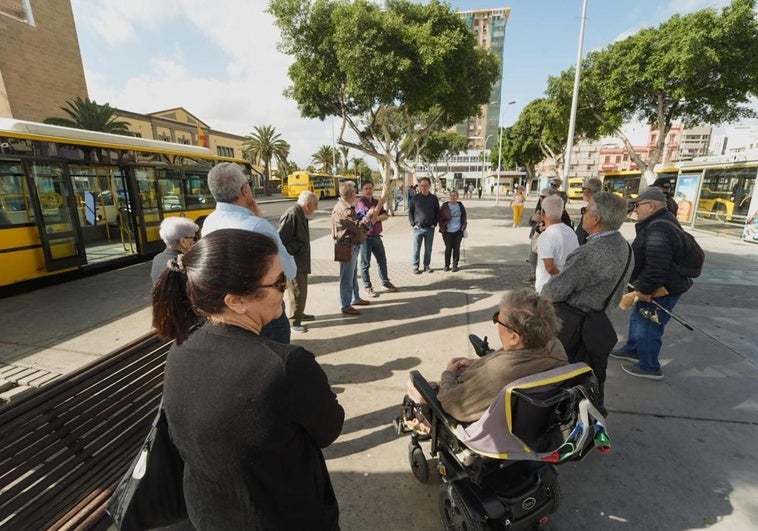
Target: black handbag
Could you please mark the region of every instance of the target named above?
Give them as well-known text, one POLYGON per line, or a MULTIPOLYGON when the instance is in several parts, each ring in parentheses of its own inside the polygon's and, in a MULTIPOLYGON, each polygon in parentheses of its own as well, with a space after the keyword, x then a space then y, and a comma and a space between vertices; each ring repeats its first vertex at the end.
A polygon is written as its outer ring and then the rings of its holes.
POLYGON ((179 523, 187 519, 187 512, 183 490, 183 480, 184 462, 170 438, 162 401, 158 412, 145 441, 136 458, 117 486, 106 508, 106 512, 113 520, 117 528, 122 531, 136 531, 168 526, 179 523))
POLYGON ((558 302, 554 303, 555 312, 562 322, 561 328, 557 336, 564 347, 569 361, 574 362, 588 360, 577 359, 577 354, 582 344, 588 341, 592 343, 592 347, 599 347, 592 350, 605 350, 605 346, 610 342, 609 353, 616 341, 613 326, 605 314, 605 310, 627 271, 631 262, 632 250, 629 246, 627 263, 619 279, 604 304, 602 310, 588 312, 564 302, 558 302), (585 333, 584 326, 587 321, 594 326, 595 334, 585 333), (612 334, 615 339, 610 339, 612 334))

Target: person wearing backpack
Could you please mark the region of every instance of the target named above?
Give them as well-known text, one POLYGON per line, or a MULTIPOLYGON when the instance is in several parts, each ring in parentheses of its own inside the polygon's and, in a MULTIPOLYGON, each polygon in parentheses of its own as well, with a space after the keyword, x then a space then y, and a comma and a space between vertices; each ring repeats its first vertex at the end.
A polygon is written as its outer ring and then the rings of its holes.
POLYGON ((632 246, 634 254, 634 268, 629 282, 634 288, 638 300, 632 309, 627 340, 625 344, 611 353, 611 357, 634 362, 634 365, 622 365, 624 372, 633 376, 653 380, 663 380, 663 373, 658 360, 665 327, 671 316, 650 302, 653 297, 656 303, 669 311, 673 310, 681 295, 691 287, 692 281, 680 268, 685 261, 684 233, 676 219, 666 208, 666 196, 660 188, 650 186, 631 201, 637 214, 636 236, 632 246))

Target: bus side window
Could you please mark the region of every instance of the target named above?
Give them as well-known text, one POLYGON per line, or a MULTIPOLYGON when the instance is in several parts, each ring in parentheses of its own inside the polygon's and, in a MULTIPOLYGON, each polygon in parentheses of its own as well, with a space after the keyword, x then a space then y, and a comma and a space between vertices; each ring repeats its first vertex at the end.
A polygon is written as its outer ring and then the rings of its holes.
POLYGON ((23 176, 21 173, 21 165, 19 165, 5 163, 0 165, 0 226, 8 226, 28 224, 34 222, 33 213, 29 196, 25 189, 23 176))

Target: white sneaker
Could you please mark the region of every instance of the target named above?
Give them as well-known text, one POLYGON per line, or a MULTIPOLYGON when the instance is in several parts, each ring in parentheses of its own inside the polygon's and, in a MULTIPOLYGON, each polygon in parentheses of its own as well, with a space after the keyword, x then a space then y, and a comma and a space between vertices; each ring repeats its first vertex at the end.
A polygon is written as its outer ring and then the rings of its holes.
POLYGON ((304 333, 308 332, 308 328, 300 324, 296 325, 293 324, 290 329, 294 332, 300 333, 304 333))
POLYGON ((367 287, 366 290, 367 295, 372 298, 376 298, 379 296, 378 293, 375 292, 372 287, 367 287))

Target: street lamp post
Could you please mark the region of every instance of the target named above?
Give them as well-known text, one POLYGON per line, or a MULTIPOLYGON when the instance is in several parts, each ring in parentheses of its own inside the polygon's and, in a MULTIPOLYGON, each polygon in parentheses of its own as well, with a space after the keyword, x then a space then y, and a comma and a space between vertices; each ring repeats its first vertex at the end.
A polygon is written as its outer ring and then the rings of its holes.
POLYGON ((483 186, 483 182, 485 174, 485 170, 486 152, 487 143, 489 140, 493 135, 491 134, 485 138, 483 146, 483 149, 481 153, 482 161, 482 173, 480 181, 480 186, 483 186))
POLYGON ((499 122, 499 133, 498 156, 498 161, 496 183, 496 200, 495 205, 498 206, 499 204, 500 178, 501 167, 502 157, 502 139, 503 125, 502 123, 505 112, 508 106, 516 103, 515 100, 510 100, 512 101, 507 102, 502 111, 499 122))

